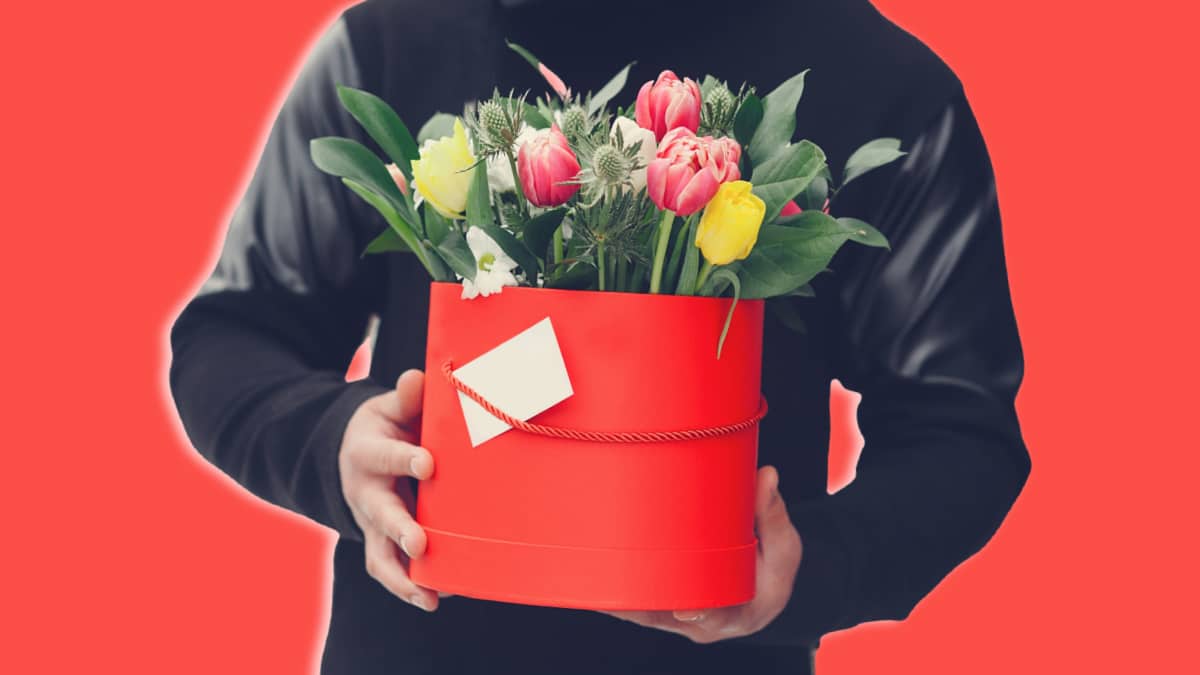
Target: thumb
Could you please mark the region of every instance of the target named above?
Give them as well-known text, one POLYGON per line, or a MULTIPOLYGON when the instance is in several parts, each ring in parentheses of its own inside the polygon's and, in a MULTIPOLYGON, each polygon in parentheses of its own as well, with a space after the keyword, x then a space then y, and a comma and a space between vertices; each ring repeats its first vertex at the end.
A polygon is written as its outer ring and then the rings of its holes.
POLYGON ((757 479, 755 527, 762 547, 769 550, 770 545, 780 532, 787 532, 792 526, 785 504, 778 490, 779 475, 774 466, 765 466, 759 469, 757 479))
POLYGON ((403 373, 398 379, 394 391, 381 396, 379 409, 381 414, 395 424, 406 425, 419 418, 422 410, 424 377, 424 373, 420 370, 412 369, 403 373))

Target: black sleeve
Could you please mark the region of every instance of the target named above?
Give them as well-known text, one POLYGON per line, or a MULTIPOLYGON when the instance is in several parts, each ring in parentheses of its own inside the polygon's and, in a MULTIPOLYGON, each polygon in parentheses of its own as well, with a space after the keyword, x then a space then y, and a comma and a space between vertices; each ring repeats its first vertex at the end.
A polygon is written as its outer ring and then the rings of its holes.
POLYGON ((309 141, 316 136, 341 135, 363 140, 352 119, 340 108, 334 85, 362 86, 344 20, 339 20, 317 44, 284 103, 248 189, 237 208, 214 273, 180 314, 172 330, 171 390, 188 437, 208 460, 260 497, 338 530, 343 536, 362 537, 341 495, 336 457, 348 418, 363 400, 387 389, 368 380, 348 384, 343 380, 346 367, 364 337, 368 320, 380 301, 384 279, 374 260, 359 257, 372 232, 383 224, 336 179, 317 171, 309 157, 309 141))
POLYGON ((902 619, 955 567, 980 549, 997 529, 1025 483, 1031 466, 1013 404, 1023 373, 1022 353, 1010 300, 994 180, 985 145, 965 99, 960 91, 923 132, 903 143, 909 154, 898 169, 878 171, 887 180, 880 190, 861 190, 863 206, 875 194, 876 208, 859 207, 854 201, 837 205, 844 215, 869 214, 891 242, 891 251, 859 248, 835 259, 826 292, 834 292, 841 348, 837 375, 847 387, 862 393, 858 423, 866 441, 854 481, 839 492, 816 500, 791 502, 788 507, 803 542, 803 556, 789 606, 761 635, 761 639, 812 643, 824 634, 871 620, 902 619))

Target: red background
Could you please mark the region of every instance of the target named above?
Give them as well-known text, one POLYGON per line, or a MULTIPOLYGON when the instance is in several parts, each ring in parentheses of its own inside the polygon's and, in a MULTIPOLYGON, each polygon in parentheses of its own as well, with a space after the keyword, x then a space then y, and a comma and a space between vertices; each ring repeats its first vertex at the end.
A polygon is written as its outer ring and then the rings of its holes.
MULTIPOLYGON (((165 389, 168 321, 214 263, 215 247, 299 60, 346 0, 6 3, 0 29, 4 219, 0 288, 4 299, 4 524, 0 672, 313 673, 327 622, 331 534, 296 517, 257 503, 202 462, 183 438, 165 389)), ((1035 467, 1027 489, 991 546, 952 574, 904 623, 867 625, 828 638, 817 659, 821 672, 1194 672, 1195 545, 1196 401, 1196 208, 1195 18, 1183 2, 878 0, 880 8, 939 52, 963 79, 993 154, 1002 202, 1013 295, 1027 354, 1028 380, 1018 402, 1035 467)), ((850 479, 856 447, 849 394, 836 397, 835 487, 850 479)))

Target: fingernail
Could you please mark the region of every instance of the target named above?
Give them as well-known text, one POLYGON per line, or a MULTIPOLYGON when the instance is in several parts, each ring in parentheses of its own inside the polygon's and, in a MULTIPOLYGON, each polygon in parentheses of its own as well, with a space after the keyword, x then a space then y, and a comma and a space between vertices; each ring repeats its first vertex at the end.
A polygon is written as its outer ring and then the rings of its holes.
POLYGON ((409 600, 410 604, 414 605, 416 607, 425 611, 429 611, 429 609, 426 605, 424 599, 418 595, 413 595, 409 600))
POLYGON ((677 620, 684 622, 697 622, 703 619, 705 616, 705 612, 675 612, 674 615, 677 620))
POLYGON ((415 456, 410 461, 410 473, 415 477, 421 476, 424 472, 422 467, 426 462, 424 456, 415 456))
POLYGON ((399 541, 399 546, 405 555, 411 558, 412 556, 407 547, 407 543, 406 538, 402 536, 399 541))

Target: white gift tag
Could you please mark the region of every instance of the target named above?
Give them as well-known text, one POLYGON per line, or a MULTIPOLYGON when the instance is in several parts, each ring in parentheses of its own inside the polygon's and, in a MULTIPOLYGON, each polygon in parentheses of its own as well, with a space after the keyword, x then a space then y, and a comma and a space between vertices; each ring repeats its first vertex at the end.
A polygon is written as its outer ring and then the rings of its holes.
MULTIPOLYGON (((524 422, 571 396, 573 392, 562 355, 551 322, 548 317, 454 371, 456 377, 504 412, 524 422)), ((511 429, 509 425, 493 416, 460 391, 459 398, 472 445, 477 446, 511 429)))

